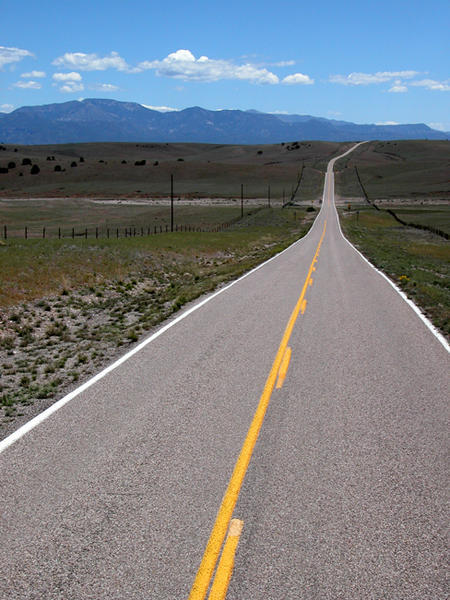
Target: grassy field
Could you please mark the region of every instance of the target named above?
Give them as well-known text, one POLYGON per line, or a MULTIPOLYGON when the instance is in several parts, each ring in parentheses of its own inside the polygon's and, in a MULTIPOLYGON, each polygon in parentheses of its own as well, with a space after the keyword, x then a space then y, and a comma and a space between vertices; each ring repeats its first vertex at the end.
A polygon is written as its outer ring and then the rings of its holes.
POLYGON ((350 144, 319 142, 292 142, 283 144, 248 146, 197 144, 145 144, 117 143, 71 144, 48 146, 8 146, 0 152, 0 168, 9 169, 7 173, 0 173, 0 197, 119 197, 167 197, 170 193, 170 175, 174 174, 174 194, 182 198, 240 198, 240 185, 244 184, 245 197, 266 199, 269 184, 274 201, 290 194, 304 163, 305 170, 299 199, 306 201, 317 200, 321 195, 324 170, 329 159, 348 148, 350 144), (31 173, 33 164, 41 170, 36 175, 31 173), (21 165, 27 158, 31 164, 21 165), (134 164, 144 161, 144 166, 134 164), (13 162, 15 167, 7 168, 13 162))
POLYGON ((390 142, 372 142, 362 145, 347 157, 336 163, 336 191, 341 197, 359 199, 364 198, 355 173, 355 164, 370 199, 377 202, 381 200, 410 203, 433 202, 441 203, 450 200, 449 169, 450 163, 450 141, 403 140, 390 142))
POLYGON ((426 206, 422 205, 418 207, 412 206, 406 206, 395 207, 395 213, 403 220, 409 223, 413 223, 437 228, 449 234, 450 234, 450 205, 430 205, 426 206))
POLYGON ((174 233, 154 236, 96 240, 12 239, 0 247, 0 435, 6 435, 15 420, 25 419, 52 403, 53 399, 108 363, 126 347, 192 299, 236 277, 276 253, 307 232, 316 213, 298 209, 265 208, 247 215, 230 229, 216 233, 174 233))
MULTIPOLYGON (((28 237, 41 237, 43 228, 46 227, 46 237, 58 237, 58 228, 60 228, 62 237, 70 237, 72 228, 79 233, 87 228, 89 237, 94 236, 96 226, 104 237, 109 228, 112 237, 116 235, 117 227, 123 237, 123 228, 136 228, 138 235, 143 227, 144 232, 164 229, 170 225, 170 203, 137 199, 112 200, 79 198, 37 199, 0 199, 0 236, 3 236, 3 226, 6 225, 9 236, 24 236, 24 227, 27 226, 28 237)), ((184 201, 174 200, 174 224, 180 226, 193 226, 201 228, 209 228, 214 225, 231 222, 241 216, 240 200, 233 205, 219 204, 211 205, 199 204, 190 204, 184 201)), ((249 205, 247 201, 244 206, 245 215, 255 209, 255 205, 249 205)))
MULTIPOLYGON (((349 210, 340 209, 342 227, 345 234, 375 266, 383 271, 401 287, 405 292, 425 313, 436 326, 450 339, 450 245, 448 241, 432 233, 402 226, 387 213, 373 209, 364 204, 349 210)), ((413 207, 404 207, 404 213, 414 217, 414 221, 421 222, 437 227, 442 227, 443 222, 448 224, 450 217, 450 206, 434 208, 426 207, 419 208, 413 207)))

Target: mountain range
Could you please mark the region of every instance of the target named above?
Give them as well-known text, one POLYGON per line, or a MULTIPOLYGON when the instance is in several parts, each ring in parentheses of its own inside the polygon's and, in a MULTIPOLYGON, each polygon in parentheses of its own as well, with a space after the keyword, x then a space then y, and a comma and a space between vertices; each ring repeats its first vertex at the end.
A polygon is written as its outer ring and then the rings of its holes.
POLYGON ((381 140, 408 139, 449 139, 450 133, 434 130, 424 124, 384 125, 360 124, 305 115, 272 114, 255 111, 227 110, 214 111, 193 107, 171 112, 159 112, 135 103, 104 99, 87 99, 83 100, 20 108, 8 114, 0 113, 0 143, 29 144, 44 144, 90 142, 134 142, 192 142, 238 144, 257 144, 287 142, 294 140, 349 141, 376 139, 381 140))

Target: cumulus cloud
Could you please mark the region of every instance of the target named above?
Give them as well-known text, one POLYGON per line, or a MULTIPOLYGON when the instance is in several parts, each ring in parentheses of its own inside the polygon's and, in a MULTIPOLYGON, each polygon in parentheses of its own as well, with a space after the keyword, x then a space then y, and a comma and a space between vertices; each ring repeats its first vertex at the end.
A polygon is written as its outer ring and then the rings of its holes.
POLYGON ((25 73, 23 73, 19 76, 22 78, 44 78, 46 77, 46 73, 42 71, 37 71, 33 70, 33 71, 25 73))
POLYGON ((42 85, 38 82, 31 80, 29 81, 19 81, 13 84, 13 87, 15 87, 23 89, 29 89, 38 90, 42 88, 42 85))
POLYGON ((56 73, 51 76, 54 81, 54 86, 60 85, 59 91, 63 93, 72 93, 84 90, 84 86, 82 82, 82 76, 77 72, 71 72, 67 73, 56 73))
POLYGON ((171 107, 163 106, 155 106, 142 104, 143 107, 152 110, 160 112, 176 112, 180 111, 180 109, 171 107))
POLYGON ((0 46, 0 69, 4 66, 8 64, 15 63, 20 61, 26 57, 33 57, 34 55, 30 52, 26 50, 13 47, 8 47, 0 46))
POLYGON ((63 85, 59 88, 59 91, 63 93, 72 93, 85 90, 84 89, 84 85, 81 83, 76 82, 72 81, 68 81, 63 85))
POLYGON ((393 121, 385 121, 383 122, 379 122, 375 123, 376 125, 381 126, 388 126, 399 125, 400 123, 393 121))
POLYGON ((286 76, 282 81, 283 84, 292 85, 296 85, 300 84, 307 85, 311 85, 314 83, 314 79, 312 79, 307 75, 300 73, 296 73, 286 76))
POLYGON ((72 72, 68 73, 57 73, 53 74, 52 79, 58 82, 64 82, 68 81, 77 82, 82 81, 82 78, 80 74, 76 72, 72 72))
POLYGON ((1 104, 0 107, 0 112, 5 113, 11 113, 14 108, 14 106, 10 104, 1 104))
POLYGON ((260 68, 249 63, 238 65, 223 59, 211 59, 206 56, 201 56, 197 59, 189 50, 180 49, 161 60, 139 62, 138 68, 142 70, 154 69, 158 75, 188 81, 212 82, 222 80, 243 80, 261 84, 279 84, 279 77, 265 68, 260 68))
POLYGON ((410 85, 421 87, 425 87, 425 88, 430 90, 445 91, 450 91, 450 86, 449 81, 444 81, 442 82, 430 79, 422 79, 424 80, 413 81, 410 85))
POLYGON ((364 85, 377 84, 391 81, 397 78, 410 79, 418 75, 419 72, 411 70, 407 70, 405 71, 379 72, 372 74, 356 72, 351 73, 348 75, 331 75, 329 79, 331 82, 343 85, 354 85, 352 86, 364 85))
POLYGON ((100 58, 96 53, 88 54, 79 52, 71 53, 65 53, 64 55, 57 58, 52 62, 53 65, 60 68, 73 68, 86 71, 103 71, 109 69, 115 69, 119 71, 130 72, 135 72, 140 69, 134 69, 128 65, 126 61, 116 52, 112 51, 109 55, 100 58))

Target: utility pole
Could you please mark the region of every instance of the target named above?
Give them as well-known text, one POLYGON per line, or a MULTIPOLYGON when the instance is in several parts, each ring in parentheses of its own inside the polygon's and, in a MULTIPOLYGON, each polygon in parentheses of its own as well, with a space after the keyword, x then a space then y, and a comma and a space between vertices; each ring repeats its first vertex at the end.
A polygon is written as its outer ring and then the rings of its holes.
POLYGON ((171 228, 171 232, 173 232, 174 224, 174 209, 173 204, 174 200, 173 187, 173 174, 171 174, 171 228))

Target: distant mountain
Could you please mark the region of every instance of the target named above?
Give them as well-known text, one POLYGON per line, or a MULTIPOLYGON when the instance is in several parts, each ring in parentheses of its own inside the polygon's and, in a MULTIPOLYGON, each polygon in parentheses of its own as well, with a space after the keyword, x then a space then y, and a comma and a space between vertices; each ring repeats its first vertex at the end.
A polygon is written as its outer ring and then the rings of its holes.
POLYGON ((211 111, 196 106, 181 111, 164 113, 146 108, 139 104, 105 99, 86 99, 84 100, 30 107, 22 107, 8 114, 0 114, 0 143, 39 144, 118 141, 191 142, 247 144, 259 144, 298 140, 345 141, 376 139, 381 140, 406 139, 448 139, 450 134, 432 129, 424 124, 398 125, 362 125, 306 115, 291 115, 269 114, 251 110, 247 111, 233 110, 211 111))

